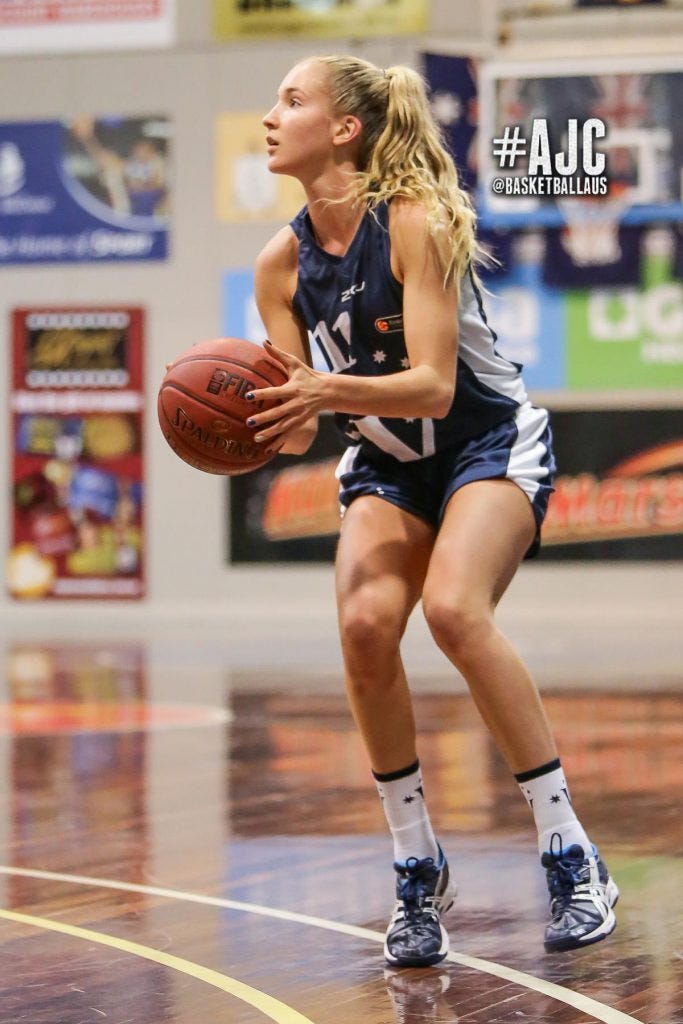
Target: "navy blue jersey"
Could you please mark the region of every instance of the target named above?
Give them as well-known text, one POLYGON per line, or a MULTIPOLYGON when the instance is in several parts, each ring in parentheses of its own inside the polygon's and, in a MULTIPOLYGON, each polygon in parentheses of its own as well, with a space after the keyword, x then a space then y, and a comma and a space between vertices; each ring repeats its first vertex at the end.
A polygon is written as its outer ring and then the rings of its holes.
MULTIPOLYGON (((306 206, 290 224, 299 241, 298 280, 293 302, 295 312, 307 328, 312 348, 317 345, 331 373, 362 376, 383 376, 408 370, 410 366, 403 330, 403 288, 391 272, 387 205, 381 203, 374 213, 366 213, 346 254, 341 257, 327 253, 316 242, 306 206)), ((350 444, 362 443, 364 448, 376 448, 404 462, 425 458, 476 436, 511 417, 526 398, 518 365, 505 360, 495 352, 495 335, 486 323, 481 297, 469 270, 462 279, 458 319, 459 341, 455 398, 448 414, 444 419, 416 418, 412 419, 336 414, 337 422, 350 444)))

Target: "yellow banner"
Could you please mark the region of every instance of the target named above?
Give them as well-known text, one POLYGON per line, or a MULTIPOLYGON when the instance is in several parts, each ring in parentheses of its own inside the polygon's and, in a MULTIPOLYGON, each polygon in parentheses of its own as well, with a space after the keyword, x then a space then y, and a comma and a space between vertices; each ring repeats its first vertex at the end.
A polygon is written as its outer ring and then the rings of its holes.
POLYGON ((423 33, 427 28, 428 0, 278 0, 214 0, 214 35, 219 40, 248 36, 272 36, 276 35, 329 37, 340 36, 359 38, 372 36, 423 33))
POLYGON ((261 122, 264 112, 219 115, 217 119, 216 134, 216 210, 219 220, 230 222, 260 222, 290 220, 306 202, 300 183, 289 176, 272 174, 268 169, 264 127, 261 122))

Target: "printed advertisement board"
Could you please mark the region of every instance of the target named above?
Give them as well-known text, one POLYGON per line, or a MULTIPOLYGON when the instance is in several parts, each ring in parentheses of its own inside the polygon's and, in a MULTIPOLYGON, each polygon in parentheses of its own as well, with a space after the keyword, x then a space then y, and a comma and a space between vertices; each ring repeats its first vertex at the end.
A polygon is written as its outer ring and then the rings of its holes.
MULTIPOLYGON (((500 354, 524 365, 525 382, 532 391, 569 389, 575 391, 680 388, 683 384, 683 236, 676 222, 683 218, 683 72, 664 62, 639 61, 637 68, 615 60, 598 66, 587 60, 534 67, 511 63, 499 64, 431 53, 424 55, 424 69, 430 86, 432 110, 441 127, 465 186, 470 189, 478 207, 480 239, 500 264, 481 274, 489 291, 486 301, 500 354), (521 129, 528 137, 533 119, 546 118, 555 141, 564 140, 570 118, 582 121, 589 117, 601 117, 608 128, 605 149, 610 192, 607 198, 555 200, 519 196, 497 197, 491 190, 491 176, 512 173, 494 166, 493 148, 503 132, 521 129)), ((529 157, 527 149, 513 168, 517 177, 523 174, 529 157)))
MULTIPOLYGON (((653 409, 555 411, 551 419, 559 471, 543 531, 540 559, 683 559, 683 415, 680 409, 653 409)), ((331 416, 322 416, 320 432, 308 454, 302 457, 279 457, 261 470, 230 481, 231 558, 232 562, 327 561, 333 557, 339 525, 338 485, 334 473, 342 449, 331 416)))
POLYGON ((12 317, 13 359, 10 405, 12 452, 11 530, 6 576, 8 591, 14 598, 140 598, 144 595, 143 464, 144 393, 143 373, 144 315, 141 308, 115 307, 15 309, 12 317))
POLYGON ((428 0, 308 0, 287 0, 283 3, 270 0, 213 0, 214 22, 214 34, 219 41, 241 36, 342 36, 360 39, 365 37, 420 33, 427 30, 428 0))
POLYGON ((264 112, 220 115, 216 123, 216 207, 218 218, 226 222, 242 222, 287 221, 292 219, 305 203, 305 197, 299 182, 290 176, 273 174, 268 167, 268 158, 265 147, 265 130, 261 122, 264 112))
POLYGON ((119 116, 97 117, 86 115, 68 121, 8 122, 0 124, 0 266, 12 264, 158 260, 167 257, 170 196, 167 165, 171 122, 164 116, 125 118, 119 116))
POLYGON ((175 0, 0 0, 0 53, 54 52, 166 47, 171 45, 175 38, 175 0))

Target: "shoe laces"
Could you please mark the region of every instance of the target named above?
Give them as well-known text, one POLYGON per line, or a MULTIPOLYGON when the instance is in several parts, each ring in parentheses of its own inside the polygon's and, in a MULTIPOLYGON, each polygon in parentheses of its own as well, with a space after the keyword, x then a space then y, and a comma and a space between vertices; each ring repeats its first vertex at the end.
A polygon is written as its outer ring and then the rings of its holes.
POLYGON ((542 861, 546 869, 548 889, 552 900, 557 902, 558 906, 566 906, 571 900, 575 892, 576 887, 587 881, 584 868, 585 864, 585 858, 583 848, 575 844, 567 850, 564 856, 552 853, 543 855, 542 861))
POLYGON ((438 879, 439 871, 432 857, 423 858, 409 857, 404 865, 394 865, 399 875, 399 881, 397 895, 403 906, 406 920, 414 920, 425 911, 434 911, 435 884, 438 879))

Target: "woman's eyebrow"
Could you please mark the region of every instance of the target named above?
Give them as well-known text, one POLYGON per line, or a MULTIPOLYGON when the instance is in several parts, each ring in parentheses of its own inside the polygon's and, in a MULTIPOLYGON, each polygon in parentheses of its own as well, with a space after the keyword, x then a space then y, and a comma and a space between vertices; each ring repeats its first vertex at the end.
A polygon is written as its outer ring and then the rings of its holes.
POLYGON ((306 95, 305 91, 298 87, 291 86, 293 87, 288 87, 282 91, 282 95, 285 96, 290 95, 294 93, 301 93, 302 95, 306 95))

